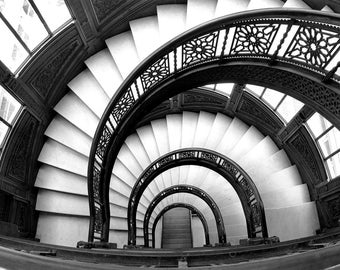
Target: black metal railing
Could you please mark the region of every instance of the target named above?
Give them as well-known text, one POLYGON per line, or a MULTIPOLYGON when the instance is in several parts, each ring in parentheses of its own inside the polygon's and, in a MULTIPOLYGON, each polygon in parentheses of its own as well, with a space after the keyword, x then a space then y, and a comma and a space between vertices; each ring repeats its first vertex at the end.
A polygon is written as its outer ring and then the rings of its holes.
POLYGON ((146 211, 143 224, 144 238, 144 247, 149 247, 149 225, 151 216, 154 210, 161 201, 167 197, 173 194, 180 193, 187 193, 192 194, 198 197, 204 201, 208 205, 212 212, 214 216, 216 224, 218 236, 218 240, 221 245, 227 245, 227 239, 222 215, 217 205, 211 196, 201 189, 194 186, 188 185, 176 185, 167 188, 163 190, 158 194, 155 197, 150 204, 146 211))
POLYGON ((229 182, 236 192, 241 202, 246 220, 248 233, 248 237, 268 237, 264 208, 260 195, 255 185, 251 179, 243 169, 233 161, 219 153, 210 150, 198 148, 187 148, 174 151, 164 155, 152 163, 143 171, 132 189, 128 205, 127 221, 128 223, 128 245, 136 245, 136 218, 139 202, 144 192, 152 181, 163 172, 177 166, 188 165, 197 165, 206 167, 217 172, 229 182))
POLYGON ((340 16, 327 13, 298 10, 265 10, 247 12, 239 14, 220 18, 197 27, 181 35, 159 49, 139 65, 125 80, 109 103, 97 128, 92 145, 88 168, 88 189, 90 209, 90 220, 89 241, 96 239, 107 241, 110 215, 109 210, 108 185, 113 164, 118 153, 118 149, 125 139, 121 132, 133 121, 132 116, 145 100, 163 85, 172 83, 181 75, 206 66, 235 63, 247 65, 260 62, 268 66, 281 65, 281 67, 309 80, 313 77, 313 88, 315 82, 323 87, 318 89, 302 92, 311 102, 337 119, 340 119, 340 98, 334 87, 339 87, 340 79, 336 72, 340 64, 333 61, 339 52, 340 42, 340 16), (326 90, 328 94, 320 98, 322 92, 326 90), (331 103, 323 101, 327 97, 331 103), (325 85, 325 80, 329 86, 325 85))

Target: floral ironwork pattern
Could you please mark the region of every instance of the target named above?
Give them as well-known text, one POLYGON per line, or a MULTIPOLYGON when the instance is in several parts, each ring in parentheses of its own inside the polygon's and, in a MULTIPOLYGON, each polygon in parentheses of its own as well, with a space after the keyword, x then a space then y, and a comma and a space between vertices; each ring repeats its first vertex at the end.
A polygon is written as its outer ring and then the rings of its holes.
POLYGON ((187 151, 179 153, 179 158, 182 159, 187 158, 191 158, 195 157, 195 152, 193 151, 187 151))
POLYGON ((234 176, 236 176, 238 172, 237 168, 231 164, 227 161, 223 161, 221 166, 227 170, 225 171, 227 171, 233 175, 234 176))
POLYGON ((210 33, 194 39, 183 45, 183 60, 182 66, 185 67, 195 63, 200 62, 214 58, 216 54, 217 45, 218 37, 218 32, 216 31, 217 32, 210 33))
POLYGON ((111 131, 105 126, 105 127, 101 136, 99 142, 97 146, 96 152, 96 156, 97 156, 101 159, 103 159, 107 145, 108 144, 110 139, 112 135, 111 131))
POLYGON ((278 29, 278 24, 249 24, 247 25, 243 25, 236 27, 233 43, 231 49, 230 54, 267 54, 278 29))
POLYGON ((95 208, 95 216, 94 229, 95 233, 102 233, 103 229, 102 214, 102 210, 100 208, 96 207, 95 208))
POLYGON ((239 180, 239 182, 243 189, 246 193, 248 197, 248 199, 250 199, 252 195, 253 196, 254 195, 254 191, 253 190, 246 179, 245 178, 241 178, 243 179, 239 180))
POLYGON ((124 93, 124 94, 119 100, 112 111, 112 115, 114 119, 118 124, 120 121, 126 113, 133 105, 135 101, 132 93, 131 88, 129 90, 124 93))
POLYGON ((326 67, 329 62, 339 49, 340 42, 339 32, 335 33, 322 29, 314 28, 306 26, 307 27, 300 26, 287 51, 284 57, 298 59, 306 63, 317 67, 322 68, 326 67))
POLYGON ((259 227, 261 226, 261 217, 260 210, 258 204, 254 204, 252 205, 251 206, 251 215, 253 223, 253 225, 256 227, 254 228, 259 227))
POLYGON ((173 160, 173 156, 169 156, 159 161, 158 166, 159 167, 165 165, 167 163, 171 162, 173 160))
POLYGON ((100 177, 100 170, 96 168, 94 168, 93 183, 92 182, 93 187, 93 191, 94 199, 97 203, 98 202, 100 201, 100 195, 99 197, 100 193, 99 189, 100 177))
POLYGON ((202 152, 201 157, 202 159, 209 160, 215 162, 216 162, 218 158, 219 157, 215 155, 210 153, 202 152))
POLYGON ((152 65, 148 68, 146 70, 141 76, 141 80, 143 85, 144 90, 146 90, 155 85, 159 82, 163 80, 165 78, 170 74, 169 63, 169 59, 168 55, 165 55, 165 56, 157 61, 152 65))

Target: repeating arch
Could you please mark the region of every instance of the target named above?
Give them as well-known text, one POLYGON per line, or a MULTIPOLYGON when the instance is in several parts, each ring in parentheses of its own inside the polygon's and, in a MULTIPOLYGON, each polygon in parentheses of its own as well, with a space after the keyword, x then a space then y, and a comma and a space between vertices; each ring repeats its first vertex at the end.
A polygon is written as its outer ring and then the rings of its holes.
MULTIPOLYGON (((208 227, 207 222, 203 214, 195 207, 190 204, 184 203, 173 203, 173 204, 166 206, 156 217, 153 224, 152 231, 152 247, 155 248, 155 232, 157 224, 160 218, 168 211, 175 208, 186 208, 197 214, 198 218, 199 218, 203 226, 205 237, 205 241, 206 245, 210 245, 209 231, 208 227)), ((146 244, 146 240, 144 237, 144 241, 146 244)))
POLYGON ((224 224, 222 215, 219 209, 211 196, 210 196, 204 191, 194 186, 188 185, 176 185, 165 189, 155 196, 155 197, 150 204, 146 211, 143 224, 144 238, 144 246, 149 248, 149 227, 148 227, 151 215, 153 211, 160 201, 161 201, 165 198, 173 194, 180 193, 188 193, 197 196, 206 202, 212 211, 215 218, 217 228, 219 243, 224 244, 226 243, 226 236, 224 224))
POLYGON ((268 236, 265 214, 263 203, 259 193, 254 183, 244 170, 234 162, 228 158, 214 151, 198 148, 188 148, 174 151, 162 156, 147 167, 140 176, 133 187, 129 201, 128 208, 128 245, 136 245, 136 214, 140 198, 147 187, 160 173, 177 166, 184 165, 200 165, 211 169, 215 171, 223 177, 230 183, 238 195, 242 205, 246 220, 247 225, 248 237, 255 237, 261 233, 263 238, 268 236))
MULTIPOLYGON (((338 94, 339 78, 335 73, 339 66, 335 65, 328 67, 339 47, 340 41, 338 37, 340 22, 338 16, 301 10, 297 11, 268 10, 249 12, 239 15, 234 15, 215 20, 182 35, 157 51, 143 62, 124 82, 108 106, 98 126, 92 145, 88 169, 88 182, 90 213, 90 220, 89 241, 93 241, 94 237, 103 241, 108 241, 109 221, 109 189, 110 173, 119 150, 126 136, 146 109, 158 102, 188 88, 219 81, 231 81, 239 83, 252 83, 274 88, 284 92, 291 91, 291 95, 313 106, 338 127, 340 122, 340 95, 338 94), (311 39, 315 38, 310 30, 311 26, 324 36, 330 36, 336 39, 335 44, 327 44, 330 49, 327 58, 315 64, 310 62, 307 53, 297 47, 299 35, 287 46, 286 50, 281 56, 280 51, 286 41, 286 37, 293 27, 297 26, 299 33, 308 32, 311 39), (255 50, 251 50, 250 46, 238 46, 238 42, 243 41, 237 35, 237 29, 256 29, 262 33, 261 27, 270 32, 266 38, 256 41, 255 50), (279 25, 285 25, 287 29, 279 39, 274 50, 270 50, 270 46, 275 44, 273 36, 277 36, 279 25), (235 47, 226 48, 229 31, 234 31, 235 47), (192 48, 200 44, 207 44, 208 48, 200 48, 201 53, 192 53, 192 48), (297 61, 292 55, 298 49, 300 56, 297 61)), ((303 43, 310 44, 309 39, 303 43)))

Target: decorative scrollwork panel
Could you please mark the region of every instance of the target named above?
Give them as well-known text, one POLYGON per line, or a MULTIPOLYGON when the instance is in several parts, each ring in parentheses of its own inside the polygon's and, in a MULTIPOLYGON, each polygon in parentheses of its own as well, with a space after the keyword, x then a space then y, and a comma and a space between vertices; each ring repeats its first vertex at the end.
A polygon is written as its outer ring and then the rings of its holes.
POLYGON ((206 61, 212 59, 216 56, 216 52, 218 39, 218 31, 211 33, 195 38, 183 45, 182 50, 183 50, 182 63, 183 68, 196 63, 206 61))
POLYGON ((258 204, 255 204, 251 205, 251 219, 252 217, 253 224, 255 227, 256 228, 261 227, 261 212, 259 208, 259 205, 258 204))
POLYGON ((141 76, 141 79, 144 90, 145 91, 154 86, 159 82, 160 82, 168 76, 169 76, 170 72, 169 61, 169 57, 170 56, 166 55, 165 56, 157 61, 152 65, 148 68, 146 70, 141 76))
POLYGON ((112 135, 111 131, 105 126, 103 130, 103 132, 100 138, 99 142, 97 146, 96 152, 96 156, 100 158, 102 160, 104 156, 105 152, 105 151, 107 148, 107 146, 112 135))
POLYGON ((120 121, 124 116, 130 109, 133 105, 135 101, 131 88, 129 90, 124 93, 124 94, 119 100, 116 104, 112 111, 112 116, 116 123, 119 123, 120 121))
POLYGON ((95 215, 96 219, 95 217, 94 228, 94 232, 100 234, 104 233, 103 232, 103 222, 102 211, 99 207, 95 207, 95 215))
POLYGON ((296 60, 297 59, 307 64, 315 66, 319 68, 325 68, 329 62, 338 50, 340 45, 340 39, 339 32, 333 32, 323 29, 318 28, 313 26, 300 26, 287 51, 283 57, 296 60))
POLYGON ((100 202, 100 188, 99 190, 100 182, 100 170, 96 168, 94 168, 93 173, 94 173, 93 178, 92 184, 93 186, 93 196, 96 203, 100 202))
POLYGON ((241 54, 250 54, 261 55, 268 54, 270 47, 275 36, 278 30, 279 26, 278 24, 249 24, 236 27, 235 33, 231 49, 230 54, 234 55, 241 54))

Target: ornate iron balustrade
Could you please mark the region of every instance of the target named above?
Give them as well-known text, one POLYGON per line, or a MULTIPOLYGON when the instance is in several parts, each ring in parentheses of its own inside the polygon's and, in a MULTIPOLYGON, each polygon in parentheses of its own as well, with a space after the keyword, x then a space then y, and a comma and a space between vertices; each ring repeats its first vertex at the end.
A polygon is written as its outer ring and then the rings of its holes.
POLYGON ((340 97, 339 88, 340 78, 336 73, 340 65, 340 62, 333 62, 340 48, 340 16, 327 13, 298 10, 267 10, 248 12, 216 19, 185 33, 159 49, 139 65, 126 79, 108 105, 98 126, 91 148, 88 170, 88 187, 90 210, 90 219, 89 242, 95 238, 107 242, 109 226, 109 181, 114 161, 129 129, 147 106, 158 100, 167 98, 179 91, 184 91, 190 86, 194 87, 204 83, 222 81, 262 84, 283 91, 289 91, 291 95, 314 107, 336 125, 340 127, 340 97), (179 90, 171 89, 175 85, 179 90))
MULTIPOLYGON (((155 233, 157 224, 160 218, 168 211, 175 208, 186 208, 190 210, 195 213, 200 220, 203 226, 205 238, 205 245, 210 245, 209 231, 207 222, 203 214, 195 207, 190 204, 184 203, 173 203, 173 204, 166 206, 156 217, 153 223, 152 228, 152 247, 155 248, 155 233)), ((144 235, 144 243, 148 242, 146 240, 144 235)))
POLYGON ((241 202, 245 216, 247 225, 248 237, 255 237, 257 236, 268 237, 264 208, 260 195, 255 185, 251 179, 243 169, 230 159, 214 151, 198 148, 187 148, 174 151, 162 156, 147 167, 140 176, 132 189, 128 205, 128 245, 136 245, 136 218, 138 205, 143 193, 151 182, 161 173, 174 167, 185 165, 197 165, 206 167, 215 171, 223 177, 230 183, 236 192, 241 202))
POLYGON ((144 246, 149 248, 149 224, 152 213, 157 205, 165 198, 173 194, 180 193, 187 193, 192 194, 200 198, 207 203, 209 207, 213 213, 216 223, 218 235, 219 243, 222 244, 226 244, 226 236, 224 224, 222 215, 219 209, 214 201, 211 196, 210 196, 204 191, 194 186, 188 185, 176 185, 165 189, 155 196, 155 197, 151 202, 145 214, 143 226, 144 236, 144 246))

